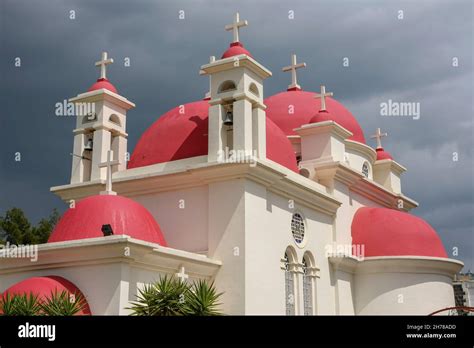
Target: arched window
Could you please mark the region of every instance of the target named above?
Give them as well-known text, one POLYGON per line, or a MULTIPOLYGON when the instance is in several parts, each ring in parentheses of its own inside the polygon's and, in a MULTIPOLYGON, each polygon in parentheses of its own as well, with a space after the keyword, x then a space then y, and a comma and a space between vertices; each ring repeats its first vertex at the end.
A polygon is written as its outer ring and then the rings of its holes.
POLYGON ((236 89, 236 86, 234 82, 230 80, 226 80, 228 81, 225 81, 220 85, 218 89, 218 93, 222 93, 234 90, 236 89))
POLYGON ((109 120, 110 122, 115 124, 119 126, 121 126, 120 120, 118 116, 116 114, 112 114, 109 118, 109 120))
POLYGON ((258 97, 259 96, 259 92, 257 87, 255 83, 251 83, 249 87, 249 91, 251 92, 258 97))
POLYGON ((311 263, 308 259, 308 255, 304 255, 302 262, 303 280, 303 295, 304 315, 314 315, 313 306, 313 280, 310 275, 310 271, 311 263))
POLYGON ((362 171, 363 175, 367 178, 369 177, 369 164, 366 162, 365 161, 362 167, 362 171))
POLYGON ((289 248, 288 248, 284 255, 283 260, 283 264, 285 279, 285 303, 286 315, 295 315, 296 302, 295 281, 294 263, 294 259, 293 254, 289 248))

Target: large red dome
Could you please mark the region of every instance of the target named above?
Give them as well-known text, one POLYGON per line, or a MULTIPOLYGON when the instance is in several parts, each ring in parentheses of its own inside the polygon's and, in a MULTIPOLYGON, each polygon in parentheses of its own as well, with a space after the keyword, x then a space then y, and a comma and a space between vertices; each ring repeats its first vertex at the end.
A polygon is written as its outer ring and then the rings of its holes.
POLYGON ((80 295, 84 300, 84 305, 82 310, 77 315, 90 315, 91 313, 89 306, 85 297, 78 287, 71 282, 59 276, 42 276, 40 277, 34 277, 28 278, 13 285, 4 292, 2 296, 9 294, 10 296, 15 295, 29 294, 32 293, 38 296, 40 300, 45 300, 52 297, 50 296, 55 293, 60 294, 65 291, 72 295, 78 296, 80 295))
POLYGON ((126 197, 111 195, 95 195, 86 198, 76 203, 75 207, 67 210, 58 223, 49 238, 48 243, 92 238, 103 237, 102 226, 107 224, 111 225, 114 235, 127 235, 134 238, 166 246, 166 243, 159 226, 147 209, 138 203, 126 197))
MULTIPOLYGON (((209 104, 207 100, 202 100, 179 106, 169 111, 156 120, 142 135, 135 148, 128 164, 128 168, 133 168, 204 155, 208 155, 208 118, 209 104)), ((298 172, 295 155, 291 144, 281 130, 267 117, 266 128, 267 136, 266 140, 267 150, 267 158, 292 170, 298 172)))
POLYGON ((365 257, 378 256, 426 256, 447 258, 447 254, 442 243, 435 230, 426 222, 422 219, 407 213, 392 209, 368 207, 363 207, 358 209, 353 219, 351 228, 353 245, 365 246, 365 257))
MULTIPOLYGON (((317 93, 299 90, 291 90, 276 94, 265 99, 264 103, 267 107, 266 111, 268 116, 277 126, 281 128, 286 135, 296 135, 293 129, 301 127, 302 125, 314 122, 326 121, 327 119, 314 120, 313 117, 318 115, 320 108, 320 98, 314 98, 317 93)), ((365 138, 362 130, 355 117, 340 103, 331 97, 326 97, 326 107, 332 121, 333 120, 354 134, 349 139, 365 144, 365 138)))

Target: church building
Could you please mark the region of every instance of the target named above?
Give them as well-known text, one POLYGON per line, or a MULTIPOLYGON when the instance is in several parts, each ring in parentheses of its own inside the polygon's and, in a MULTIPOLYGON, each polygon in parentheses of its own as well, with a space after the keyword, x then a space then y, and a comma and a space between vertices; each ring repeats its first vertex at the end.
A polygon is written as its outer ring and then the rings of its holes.
POLYGON ((100 78, 87 90, 69 100, 73 103, 93 104, 95 111, 77 117, 71 140, 72 162, 70 182, 50 189, 69 206, 46 243, 38 246, 38 260, 0 258, 0 292, 17 293, 33 291, 46 295, 53 289, 79 291, 86 297, 88 307, 83 314, 102 315, 128 315, 130 302, 135 300, 139 289, 165 275, 175 276, 187 282, 202 279, 214 282, 218 291, 223 293, 221 311, 230 315, 348 315, 389 314, 426 315, 443 308, 454 306, 453 277, 463 266, 462 262, 450 258, 435 230, 427 222, 409 212, 419 204, 403 193, 402 175, 407 169, 382 147, 381 139, 387 135, 378 128, 373 136, 377 147, 370 146, 357 118, 322 85, 319 91, 306 91, 298 84, 297 69, 307 66, 291 54, 291 64, 282 70, 291 73, 291 83, 285 91, 265 97, 265 85, 273 73, 243 46, 239 30, 249 24, 237 13, 232 24, 224 28, 233 33, 233 40, 219 59, 213 57, 201 67, 200 74, 210 80, 209 92, 203 77, 203 89, 193 102, 184 102, 157 118, 141 136, 133 150, 128 148, 127 113, 136 106, 109 79, 105 68, 114 61, 104 52, 96 64, 100 69, 100 78))

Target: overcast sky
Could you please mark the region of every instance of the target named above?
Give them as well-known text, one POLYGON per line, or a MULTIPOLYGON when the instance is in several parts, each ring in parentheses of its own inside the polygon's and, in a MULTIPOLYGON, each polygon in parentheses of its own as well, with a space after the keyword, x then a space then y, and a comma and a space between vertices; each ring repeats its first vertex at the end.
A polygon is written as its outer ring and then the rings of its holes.
POLYGON ((473 157, 473 14, 472 1, 210 1, 62 1, 0 0, 1 65, 0 172, 0 213, 14 206, 22 208, 34 222, 48 215, 55 206, 62 212, 66 207, 48 188, 68 183, 70 179, 73 117, 55 117, 55 104, 87 90, 99 75, 93 63, 99 59, 101 51, 106 50, 116 61, 108 70, 108 76, 122 94, 138 106, 128 114, 129 152, 133 149, 140 135, 163 113, 179 104, 201 99, 208 89, 208 79, 198 75, 200 65, 207 63, 210 55, 220 56, 233 37, 222 28, 231 22, 235 11, 240 11, 241 18, 249 21, 249 26, 241 30, 241 40, 257 60, 273 72, 273 77, 266 81, 264 93, 269 96, 285 89, 290 82, 289 74, 281 72, 281 67, 289 64, 290 54, 295 52, 300 60, 307 62, 307 68, 299 70, 299 82, 305 90, 316 91, 322 83, 356 116, 368 139, 378 126, 390 135, 383 139, 384 146, 408 171, 403 177, 403 192, 421 204, 413 213, 425 219, 437 230, 450 254, 454 246, 459 248, 459 258, 467 264, 465 268, 474 270, 473 257, 474 166, 473 157), (421 103, 421 119, 380 116, 380 104, 389 100, 421 103), (15 162, 15 152, 21 152, 21 162, 15 162), (343 67, 343 57, 349 58, 349 67, 343 67), (130 58, 131 67, 123 66, 126 57, 130 58), (21 67, 14 67, 17 56, 21 59, 21 67), (453 152, 458 152, 459 161, 453 161, 453 152), (294 19, 289 19, 289 11, 294 11, 294 19), (453 66, 453 58, 457 58, 458 66, 453 66), (75 19, 71 19, 71 11, 75 11, 75 19), (185 18, 179 19, 181 9, 185 18))

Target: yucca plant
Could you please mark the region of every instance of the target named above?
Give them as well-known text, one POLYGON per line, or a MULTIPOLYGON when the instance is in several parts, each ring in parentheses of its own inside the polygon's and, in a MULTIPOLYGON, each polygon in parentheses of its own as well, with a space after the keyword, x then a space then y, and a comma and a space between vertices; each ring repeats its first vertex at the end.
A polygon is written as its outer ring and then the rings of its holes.
POLYGON ((38 297, 38 296, 32 293, 26 294, 22 294, 12 295, 8 294, 3 295, 0 301, 0 311, 3 315, 18 316, 33 316, 40 315, 41 309, 41 302, 38 297))
POLYGON ((50 296, 40 303, 41 311, 41 315, 52 316, 73 316, 83 310, 86 304, 84 297, 80 294, 70 294, 68 291, 64 290, 59 293, 56 291, 52 292, 50 296))
POLYGON ((219 315, 218 307, 219 305, 218 300, 222 294, 217 292, 212 282, 209 286, 205 281, 200 280, 190 285, 172 277, 164 276, 154 283, 144 286, 144 288, 138 291, 137 301, 133 302, 131 307, 127 308, 131 310, 133 316, 172 316, 195 315, 219 315))
POLYGON ((132 315, 143 316, 176 316, 187 315, 185 303, 186 294, 189 290, 189 287, 183 282, 167 276, 160 278, 157 282, 144 286, 144 288, 139 290, 137 297, 137 301, 132 302, 132 307, 127 308, 132 310, 132 315))
POLYGON ((220 307, 219 299, 223 293, 217 293, 213 283, 209 284, 203 280, 199 280, 193 284, 187 294, 185 303, 187 308, 187 312, 191 315, 202 316, 210 316, 221 315, 218 309, 219 305, 220 307))

